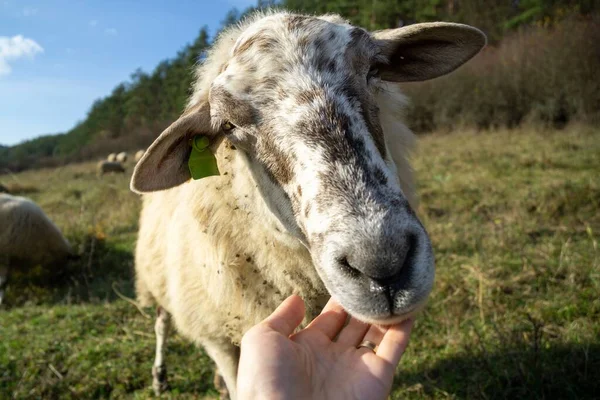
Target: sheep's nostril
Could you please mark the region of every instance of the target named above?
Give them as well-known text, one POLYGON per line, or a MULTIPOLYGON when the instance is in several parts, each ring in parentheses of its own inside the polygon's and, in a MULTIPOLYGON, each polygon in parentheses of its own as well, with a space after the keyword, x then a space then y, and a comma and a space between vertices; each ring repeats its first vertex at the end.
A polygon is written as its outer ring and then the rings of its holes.
POLYGON ((341 268, 341 269, 352 277, 356 278, 363 274, 357 269, 351 266, 346 256, 338 258, 338 264, 341 268))

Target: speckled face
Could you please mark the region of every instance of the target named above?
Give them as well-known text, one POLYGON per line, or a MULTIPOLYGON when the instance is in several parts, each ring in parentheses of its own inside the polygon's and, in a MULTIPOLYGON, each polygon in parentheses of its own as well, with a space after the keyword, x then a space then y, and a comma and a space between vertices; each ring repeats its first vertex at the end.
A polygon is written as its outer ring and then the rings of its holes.
POLYGON ((350 313, 363 320, 390 323, 403 318, 424 302, 431 289, 433 278, 433 258, 427 234, 404 198, 387 152, 375 98, 379 83, 377 67, 384 62, 377 44, 366 31, 347 24, 336 18, 320 18, 289 15, 276 15, 256 21, 240 36, 231 51, 230 58, 210 87, 209 99, 211 119, 215 124, 231 123, 233 128, 227 125, 227 136, 247 157, 248 164, 269 207, 290 233, 303 242, 311 252, 315 266, 329 291, 350 313))

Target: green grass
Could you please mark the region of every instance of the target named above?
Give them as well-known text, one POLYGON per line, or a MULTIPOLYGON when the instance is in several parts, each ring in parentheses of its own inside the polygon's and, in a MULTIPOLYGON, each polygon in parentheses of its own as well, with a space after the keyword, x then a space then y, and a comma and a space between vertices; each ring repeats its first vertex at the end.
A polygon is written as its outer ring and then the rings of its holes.
MULTIPOLYGON (((420 216, 431 235, 437 258, 437 280, 430 304, 418 320, 408 350, 398 370, 391 398, 594 398, 600 394, 600 258, 598 244, 600 225, 600 130, 574 126, 564 131, 540 132, 524 130, 423 136, 415 159, 421 199, 420 216)), ((154 350, 153 321, 117 295, 113 286, 126 296, 133 297, 132 272, 139 199, 128 191, 128 174, 96 178, 91 163, 1 177, 2 184, 20 186, 48 212, 82 256, 59 271, 36 270, 12 276, 0 322, 0 398, 151 398, 151 370, 154 350)), ((168 365, 171 390, 164 398, 214 398, 218 394, 212 386, 212 364, 202 351, 176 335, 169 342, 168 365)))

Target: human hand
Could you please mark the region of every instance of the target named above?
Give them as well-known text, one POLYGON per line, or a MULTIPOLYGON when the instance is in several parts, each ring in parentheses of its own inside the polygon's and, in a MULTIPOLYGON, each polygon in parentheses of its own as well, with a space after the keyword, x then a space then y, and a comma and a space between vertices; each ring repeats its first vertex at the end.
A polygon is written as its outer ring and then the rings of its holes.
POLYGON ((344 326, 347 314, 338 303, 331 299, 320 314, 304 329, 299 332, 292 334, 304 317, 304 304, 301 298, 295 295, 289 297, 265 320, 251 329, 244 335, 241 345, 241 355, 238 372, 238 399, 385 399, 390 391, 396 367, 407 345, 413 323, 411 319, 389 327, 365 324, 353 318, 344 326), (365 339, 378 345, 376 352, 368 348, 357 348, 365 339))

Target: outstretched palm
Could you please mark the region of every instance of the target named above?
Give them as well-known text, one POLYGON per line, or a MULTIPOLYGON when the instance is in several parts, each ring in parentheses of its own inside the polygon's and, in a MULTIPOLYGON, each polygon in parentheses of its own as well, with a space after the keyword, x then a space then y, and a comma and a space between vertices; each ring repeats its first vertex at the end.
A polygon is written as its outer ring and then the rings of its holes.
POLYGON ((331 300, 320 315, 306 328, 295 334, 291 334, 304 317, 304 304, 298 296, 291 296, 267 319, 247 332, 242 341, 242 353, 239 367, 238 392, 240 398, 331 399, 384 399, 390 391, 395 368, 407 344, 412 324, 410 320, 398 325, 386 327, 365 324, 352 318, 348 324, 344 326, 347 316, 339 304, 331 300), (366 348, 356 348, 365 339, 378 345, 376 352, 366 348))

